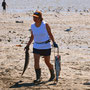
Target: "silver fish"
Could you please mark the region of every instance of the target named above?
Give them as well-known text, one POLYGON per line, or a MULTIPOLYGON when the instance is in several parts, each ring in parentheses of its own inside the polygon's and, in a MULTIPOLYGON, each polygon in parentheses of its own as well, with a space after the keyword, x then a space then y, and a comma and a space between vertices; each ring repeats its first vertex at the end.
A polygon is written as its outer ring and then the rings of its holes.
POLYGON ((22 75, 23 75, 28 66, 29 62, 29 48, 27 48, 25 52, 25 62, 23 71, 22 75))
POLYGON ((57 81, 58 83, 58 78, 60 74, 61 68, 61 57, 62 56, 59 55, 55 56, 55 64, 56 76, 55 81, 57 81))

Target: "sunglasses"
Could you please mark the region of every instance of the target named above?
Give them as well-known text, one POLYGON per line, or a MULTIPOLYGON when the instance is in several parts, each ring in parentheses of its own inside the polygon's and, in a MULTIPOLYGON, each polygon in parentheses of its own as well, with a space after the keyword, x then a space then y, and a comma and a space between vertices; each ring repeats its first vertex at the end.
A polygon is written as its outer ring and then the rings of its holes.
POLYGON ((40 18, 38 17, 32 16, 34 17, 32 18, 40 18))

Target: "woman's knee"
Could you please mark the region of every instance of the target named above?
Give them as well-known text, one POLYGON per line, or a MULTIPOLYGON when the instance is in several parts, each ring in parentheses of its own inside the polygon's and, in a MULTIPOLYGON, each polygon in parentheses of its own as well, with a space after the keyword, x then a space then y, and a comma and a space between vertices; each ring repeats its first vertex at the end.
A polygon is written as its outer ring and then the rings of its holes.
POLYGON ((47 65, 50 70, 51 68, 52 70, 53 66, 50 62, 50 57, 44 57, 46 65, 47 65))

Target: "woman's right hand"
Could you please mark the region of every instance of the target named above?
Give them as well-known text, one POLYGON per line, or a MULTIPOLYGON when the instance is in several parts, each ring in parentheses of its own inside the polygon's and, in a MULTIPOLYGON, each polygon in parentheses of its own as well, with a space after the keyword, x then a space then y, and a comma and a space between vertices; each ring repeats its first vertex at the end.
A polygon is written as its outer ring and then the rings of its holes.
POLYGON ((28 45, 23 49, 25 50, 29 50, 29 46, 28 45))

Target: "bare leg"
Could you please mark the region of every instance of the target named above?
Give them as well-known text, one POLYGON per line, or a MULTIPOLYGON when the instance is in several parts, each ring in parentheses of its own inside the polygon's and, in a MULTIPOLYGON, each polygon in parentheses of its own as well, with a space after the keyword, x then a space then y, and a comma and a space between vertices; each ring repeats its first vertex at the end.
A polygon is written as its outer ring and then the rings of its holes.
POLYGON ((49 69, 51 76, 49 80, 47 81, 53 81, 55 77, 54 72, 53 66, 50 62, 50 56, 44 56, 45 62, 49 69))
POLYGON ((38 54, 34 54, 34 67, 35 69, 39 69, 40 68, 39 63, 40 59, 40 55, 38 54))
POLYGON ((34 83, 38 83, 42 80, 40 78, 41 76, 41 70, 39 64, 40 59, 40 55, 38 54, 34 54, 34 65, 36 76, 36 80, 34 80, 34 83))
POLYGON ((45 62, 49 69, 53 69, 53 66, 50 62, 50 56, 44 56, 44 58, 45 62))

